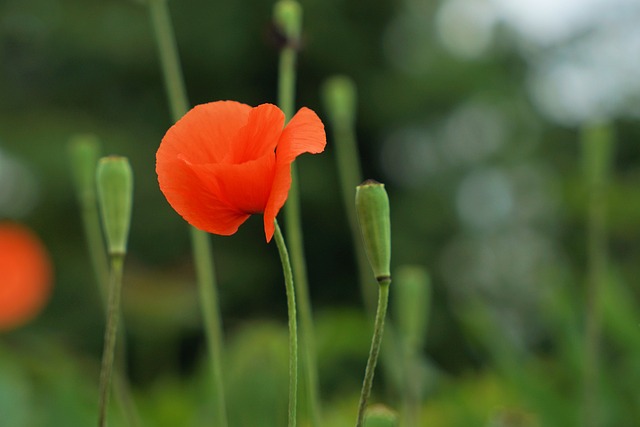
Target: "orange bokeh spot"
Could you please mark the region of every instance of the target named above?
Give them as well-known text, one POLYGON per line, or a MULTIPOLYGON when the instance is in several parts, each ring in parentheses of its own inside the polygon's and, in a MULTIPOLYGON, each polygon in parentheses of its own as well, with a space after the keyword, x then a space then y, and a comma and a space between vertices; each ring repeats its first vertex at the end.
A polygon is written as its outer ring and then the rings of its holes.
POLYGON ((218 101, 196 106, 167 131, 156 154, 156 170, 161 190, 173 208, 188 222, 197 228, 214 234, 231 235, 253 214, 264 213, 264 226, 267 242, 271 240, 274 232, 274 220, 286 201, 291 184, 290 165, 302 153, 320 153, 325 149, 326 139, 323 123, 312 110, 303 107, 284 127, 284 113, 274 105, 264 104, 254 108, 234 101, 218 101))
POLYGON ((25 227, 14 223, 0 222, 0 331, 12 329, 23 325, 35 317, 41 310, 49 298, 52 284, 52 266, 47 251, 36 235, 25 227))

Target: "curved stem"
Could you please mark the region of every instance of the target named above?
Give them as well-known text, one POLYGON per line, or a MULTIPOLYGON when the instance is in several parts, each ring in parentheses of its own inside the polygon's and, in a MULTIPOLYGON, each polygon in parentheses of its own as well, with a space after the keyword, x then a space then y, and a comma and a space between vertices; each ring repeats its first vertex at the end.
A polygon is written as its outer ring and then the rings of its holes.
POLYGON ((99 427, 104 427, 106 424, 106 416, 108 405, 110 390, 117 333, 118 322, 120 315, 119 309, 124 255, 111 255, 111 269, 109 281, 109 291, 107 309, 107 320, 104 338, 103 354, 100 377, 99 392, 99 418, 98 423, 99 427))
POLYGON ((297 397, 297 373, 298 357, 297 334, 296 305, 295 293, 292 270, 286 245, 279 226, 277 220, 275 222, 275 239, 281 259, 286 288, 288 312, 289 340, 289 414, 288 427, 295 427, 296 423, 297 397))
POLYGON ((384 325, 388 303, 389 287, 391 281, 386 281, 379 284, 378 304, 376 314, 373 336, 368 360, 359 403, 356 427, 361 427, 363 424, 365 411, 372 387, 374 375, 381 344, 384 329, 384 325))
MULTIPOLYGON (((284 209, 286 218, 285 226, 291 250, 291 260, 300 313, 301 341, 303 345, 301 353, 309 415, 313 427, 321 427, 317 364, 315 354, 315 332, 313 324, 313 320, 304 250, 304 242, 302 230, 297 168, 295 162, 291 164, 291 172, 292 182, 284 209)), ((294 46, 286 46, 280 51, 278 82, 278 104, 284 113, 287 121, 293 116, 295 105, 295 90, 297 53, 294 46)))

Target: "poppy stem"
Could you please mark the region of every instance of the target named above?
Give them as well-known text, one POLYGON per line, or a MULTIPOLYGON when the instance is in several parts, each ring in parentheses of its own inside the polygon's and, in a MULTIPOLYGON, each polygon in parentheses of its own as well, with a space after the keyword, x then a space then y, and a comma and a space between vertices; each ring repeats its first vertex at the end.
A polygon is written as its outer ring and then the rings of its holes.
POLYGON ((104 427, 106 424, 106 415, 108 406, 116 342, 119 317, 120 317, 120 299, 124 258, 124 254, 115 254, 111 256, 111 266, 109 282, 109 291, 107 307, 107 318, 104 338, 103 353, 101 368, 99 387, 99 414, 98 427, 104 427))
POLYGON ((583 387, 583 425, 589 427, 601 426, 602 418, 600 411, 599 385, 600 379, 600 356, 602 320, 602 295, 606 277, 607 264, 606 195, 612 160, 614 144, 612 128, 606 125, 593 126, 584 129, 582 135, 583 157, 588 193, 587 219, 588 259, 587 272, 585 337, 583 387))
MULTIPOLYGON (((100 141, 93 135, 78 135, 69 142, 69 153, 73 177, 83 225, 86 243, 99 292, 106 319, 108 308, 110 267, 100 224, 97 199, 96 169, 100 155, 100 141)), ((140 417, 135 404, 126 375, 125 361, 126 357, 126 349, 124 339, 125 335, 123 320, 120 318, 117 337, 120 341, 115 357, 114 394, 129 426, 141 426, 140 417)))
MULTIPOLYGON (((335 76, 328 79, 322 87, 322 95, 333 136, 335 151, 335 157, 344 205, 347 214, 356 260, 361 295, 368 315, 374 317, 376 309, 376 300, 375 289, 370 285, 373 277, 364 248, 354 203, 355 193, 355 188, 363 181, 357 141, 356 127, 357 107, 357 89, 355 83, 347 76, 335 76)), ((392 385, 398 390, 402 390, 404 386, 401 375, 401 368, 402 364, 397 362, 400 358, 396 344, 399 340, 393 324, 388 320, 386 324, 386 341, 391 344, 384 347, 381 354, 383 373, 387 384, 392 385)))
POLYGON ((298 374, 298 353, 297 334, 296 303, 295 290, 293 280, 293 276, 289 256, 283 236, 277 221, 275 219, 275 239, 281 259, 286 288, 288 312, 289 340, 289 412, 288 427, 295 427, 296 423, 297 394, 298 374))
MULTIPOLYGON (((224 353, 222 324, 215 277, 214 264, 210 241, 208 234, 191 226, 191 240, 200 297, 200 304, 204 319, 204 327, 207 339, 212 383, 215 395, 214 404, 214 410, 216 419, 215 426, 224 427, 228 425, 224 386, 222 363, 222 357, 224 353)), ((165 86, 173 118, 175 122, 188 112, 189 106, 174 33, 170 15, 166 0, 148 0, 149 8, 164 77, 165 86)))
MULTIPOLYGON (((304 250, 304 243, 301 219, 297 168, 294 161, 291 165, 291 173, 292 181, 284 209, 286 218, 285 227, 291 251, 291 259, 300 315, 301 338, 302 346, 301 354, 304 377, 304 385, 307 396, 308 412, 312 427, 318 427, 322 426, 315 344, 315 334, 304 250)), ((295 96, 297 53, 300 43, 300 37, 302 22, 302 9, 299 3, 293 0, 280 0, 274 6, 274 21, 279 30, 285 38, 285 43, 280 52, 278 76, 278 105, 285 115, 287 122, 291 119, 294 113, 295 105, 295 96)))
POLYGON ((101 229, 96 190, 96 168, 100 154, 100 145, 97 137, 90 135, 78 135, 69 142, 69 154, 74 184, 84 230, 85 240, 101 298, 105 309, 108 296, 109 264, 101 229))
POLYGON ((361 292, 367 311, 373 316, 375 309, 376 298, 375 291, 371 284, 373 277, 362 242, 354 203, 356 186, 363 181, 355 130, 356 110, 356 88, 352 80, 344 76, 336 76, 327 80, 323 86, 322 93, 333 135, 339 181, 341 185, 343 201, 349 222, 356 258, 361 292))
POLYGON ((390 280, 379 282, 379 287, 378 302, 375 320, 374 329, 370 351, 366 367, 359 403, 356 427, 362 427, 364 420, 365 411, 372 387, 376 365, 379 353, 383 334, 389 294, 390 280))
POLYGON ((155 37, 158 47, 162 70, 164 77, 165 86, 168 96, 173 119, 176 121, 188 111, 189 105, 187 96, 174 33, 169 10, 167 4, 167 0, 149 0, 148 3, 155 37))

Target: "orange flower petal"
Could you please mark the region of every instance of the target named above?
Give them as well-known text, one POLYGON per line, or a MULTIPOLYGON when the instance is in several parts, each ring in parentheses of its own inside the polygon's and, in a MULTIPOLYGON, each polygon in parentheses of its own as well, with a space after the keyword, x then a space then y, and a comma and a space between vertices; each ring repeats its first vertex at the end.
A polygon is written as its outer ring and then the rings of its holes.
POLYGON ((291 174, 291 163, 285 163, 276 167, 275 173, 268 202, 264 211, 264 225, 267 244, 271 241, 275 230, 275 226, 274 221, 279 211, 286 201, 292 181, 291 174))
POLYGON ((291 177, 290 166, 297 156, 303 153, 319 153, 323 151, 326 145, 326 137, 323 124, 317 115, 312 110, 303 107, 294 116, 283 131, 276 150, 276 169, 270 195, 264 213, 264 224, 267 243, 271 240, 275 229, 274 222, 279 211, 286 201, 292 181, 291 177))
MULTIPOLYGON (((239 164, 222 164, 192 165, 192 169, 199 176, 202 181, 208 181, 214 183, 216 196, 227 205, 247 214, 255 214, 264 212, 271 190, 275 168, 275 154, 273 151, 257 159, 239 164)), ((211 222, 216 222, 218 218, 211 218, 211 222)))
POLYGON ((46 303, 50 295, 52 278, 52 266, 45 248, 40 241, 30 230, 17 224, 5 223, 0 223, 0 330, 7 330, 20 326, 35 317, 46 303))
POLYGON ((252 109, 250 113, 246 125, 240 130, 229 151, 229 156, 225 159, 224 163, 242 163, 260 158, 267 154, 273 154, 283 129, 285 116, 283 112, 277 107, 271 104, 263 104, 252 109))
POLYGON ((284 114, 274 105, 264 104, 254 108, 233 101, 222 101, 202 105, 194 108, 175 124, 164 137, 156 155, 156 169, 161 190, 173 208, 188 222, 198 228, 212 233, 226 235, 233 234, 237 229, 251 214, 264 212, 265 230, 267 241, 271 240, 274 230, 274 219, 286 200, 291 183, 290 164, 299 155, 305 152, 316 153, 323 151, 326 144, 323 124, 314 112, 303 107, 283 130, 284 114))
POLYGON ((219 197, 220 191, 217 185, 217 181, 206 176, 202 176, 202 172, 194 170, 198 165, 192 165, 183 160, 179 160, 171 162, 164 162, 158 161, 156 169, 161 190, 172 207, 190 224, 199 229, 212 233, 222 235, 230 235, 236 232, 239 226, 249 218, 250 214, 230 205, 219 197))
POLYGON ((157 157, 158 162, 175 160, 179 154, 193 164, 221 162, 227 155, 239 132, 245 125, 252 109, 250 106, 233 101, 219 101, 196 106, 192 109, 167 131, 158 150, 157 157))
POLYGON ((277 161, 291 163, 299 155, 305 153, 310 153, 314 154, 322 152, 326 145, 326 137, 323 124, 314 111, 304 107, 297 112, 286 126, 278 143, 277 152, 277 161))

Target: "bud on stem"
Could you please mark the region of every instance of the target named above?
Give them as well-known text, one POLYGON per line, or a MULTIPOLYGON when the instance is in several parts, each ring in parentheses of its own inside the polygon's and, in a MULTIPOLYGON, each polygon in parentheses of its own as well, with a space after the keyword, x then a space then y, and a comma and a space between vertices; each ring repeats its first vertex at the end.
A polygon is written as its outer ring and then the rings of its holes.
POLYGON ((72 139, 69 145, 69 151, 71 162, 71 169, 79 200, 83 206, 89 203, 95 203, 95 193, 96 167, 99 158, 100 146, 99 140, 93 135, 78 135, 72 139))
POLYGON ((367 409, 365 417, 364 427, 393 427, 397 426, 398 418, 397 414, 393 411, 385 406, 381 405, 375 405, 367 409))
POLYGON ((125 255, 131 216, 133 184, 133 178, 131 168, 128 161, 125 157, 109 156, 101 159, 98 164, 97 175, 98 196, 102 217, 102 221, 109 255, 125 255))
POLYGON ((391 283, 390 262, 391 245, 390 240, 390 225, 389 200, 383 184, 372 180, 368 180, 356 187, 356 209, 366 253, 375 276, 379 284, 387 284, 391 283))
POLYGON ((296 47, 299 45, 302 25, 302 9, 299 3, 294 0, 279 0, 274 6, 273 19, 277 30, 286 38, 287 46, 296 47))
POLYGON ((355 83, 349 77, 343 76, 334 76, 326 81, 322 88, 322 96, 327 109, 327 113, 330 118, 333 125, 339 127, 341 131, 345 128, 354 126, 357 98, 355 83))

